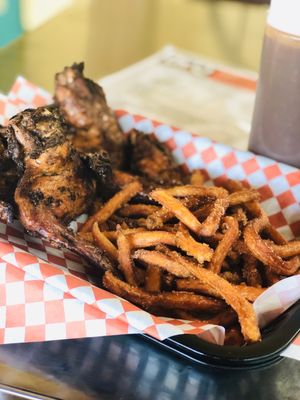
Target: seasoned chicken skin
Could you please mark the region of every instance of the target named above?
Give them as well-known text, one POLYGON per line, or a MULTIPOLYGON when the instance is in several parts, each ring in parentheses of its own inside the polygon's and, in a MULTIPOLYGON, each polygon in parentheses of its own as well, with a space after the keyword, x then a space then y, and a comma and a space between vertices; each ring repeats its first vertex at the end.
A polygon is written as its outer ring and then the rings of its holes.
POLYGON ((95 183, 87 168, 67 138, 67 126, 59 110, 54 105, 35 109, 28 109, 11 119, 7 130, 10 143, 10 149, 14 155, 18 153, 23 165, 24 172, 15 192, 15 201, 18 208, 20 219, 26 229, 32 232, 37 233, 59 246, 63 246, 84 256, 90 261, 106 269, 111 269, 111 263, 103 254, 101 250, 77 237, 63 225, 87 210, 94 199, 96 187, 95 183), (17 148, 13 152, 13 142, 17 148))
POLYGON ((13 205, 14 192, 19 178, 17 167, 14 162, 10 159, 8 151, 8 147, 7 142, 5 136, 5 128, 0 126, 0 220, 4 222, 12 222, 14 214, 13 205))
POLYGON ((27 110, 19 114, 11 120, 9 128, 22 148, 24 155, 24 161, 25 172, 18 187, 20 194, 27 197, 35 207, 42 205, 48 208, 58 218, 66 222, 70 221, 85 211, 92 202, 96 184, 87 176, 86 169, 77 153, 73 149, 70 143, 66 138, 66 126, 58 110, 53 106, 31 110, 27 110))
POLYGON ((113 168, 121 168, 124 162, 124 152, 126 139, 120 127, 113 111, 108 107, 104 93, 101 87, 94 82, 84 77, 83 72, 84 65, 81 63, 69 67, 65 67, 64 70, 56 75, 55 100, 62 111, 66 120, 71 124, 75 131, 73 139, 73 144, 76 149, 82 153, 96 153, 100 150, 106 150, 109 155, 113 168))
POLYGON ((133 173, 142 177, 142 179, 146 186, 164 186, 179 185, 183 183, 186 178, 178 165, 177 166, 170 152, 167 147, 152 136, 144 134, 136 130, 132 130, 129 134, 128 138, 129 170, 133 173))

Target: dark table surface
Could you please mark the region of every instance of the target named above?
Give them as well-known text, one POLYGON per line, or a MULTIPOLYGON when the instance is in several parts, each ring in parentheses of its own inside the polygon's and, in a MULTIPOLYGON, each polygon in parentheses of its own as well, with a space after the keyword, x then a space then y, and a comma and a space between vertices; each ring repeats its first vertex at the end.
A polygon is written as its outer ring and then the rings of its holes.
POLYGON ((300 388, 300 363, 290 359, 283 359, 275 365, 264 369, 242 371, 220 370, 194 364, 168 352, 158 345, 147 341, 139 335, 132 335, 38 343, 6 345, 0 347, 0 383, 16 386, 51 397, 69 399, 123 399, 158 400, 227 399, 249 399, 295 400, 299 398, 300 388))

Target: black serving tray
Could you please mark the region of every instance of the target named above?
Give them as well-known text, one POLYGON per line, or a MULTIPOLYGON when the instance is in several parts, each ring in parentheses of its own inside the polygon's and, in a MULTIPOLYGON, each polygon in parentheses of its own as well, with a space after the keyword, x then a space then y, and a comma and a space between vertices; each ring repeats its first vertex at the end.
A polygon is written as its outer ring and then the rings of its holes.
POLYGON ((175 336, 161 341, 147 335, 143 336, 148 340, 153 341, 163 347, 179 355, 197 363, 225 369, 251 369, 265 367, 273 364, 281 360, 281 354, 286 347, 290 344, 300 331, 300 301, 298 301, 283 314, 262 330, 262 341, 258 343, 247 345, 241 347, 233 346, 221 346, 204 341, 197 336, 188 334, 175 336))

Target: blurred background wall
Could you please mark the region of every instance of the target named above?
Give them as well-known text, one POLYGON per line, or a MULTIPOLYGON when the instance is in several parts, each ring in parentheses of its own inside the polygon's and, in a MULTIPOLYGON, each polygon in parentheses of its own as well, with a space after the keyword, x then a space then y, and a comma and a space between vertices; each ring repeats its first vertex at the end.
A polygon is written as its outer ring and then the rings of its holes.
POLYGON ((0 47, 3 47, 22 35, 23 31, 30 30, 34 30, 66 8, 67 7, 72 5, 73 0, 0 0, 0 47))
POLYGON ((82 60, 86 62, 86 74, 96 79, 125 67, 151 54, 167 44, 172 44, 227 64, 257 71, 259 67, 259 62, 267 9, 267 0, 87 0, 0 0, 0 64, 1 90, 7 90, 17 74, 22 74, 48 89, 52 89, 51 76, 65 65, 82 60))

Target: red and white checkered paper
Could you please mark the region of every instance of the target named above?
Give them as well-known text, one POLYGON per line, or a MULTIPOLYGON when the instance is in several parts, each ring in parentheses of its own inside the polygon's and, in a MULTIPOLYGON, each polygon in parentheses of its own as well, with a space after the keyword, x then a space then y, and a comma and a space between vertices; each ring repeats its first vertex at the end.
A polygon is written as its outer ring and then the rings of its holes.
MULTIPOLYGON (((28 236, 20 224, 16 222, 10 225, 0 224, 0 343, 25 342, 143 332, 160 339, 183 333, 197 334, 206 340, 222 344, 224 337, 224 328, 193 322, 153 316, 128 302, 94 285, 95 281, 78 256, 65 251, 56 249, 44 240, 28 236)), ((300 235, 300 170, 248 152, 239 151, 185 131, 121 111, 117 112, 121 127, 125 133, 134 127, 148 134, 152 133, 171 149, 174 157, 186 170, 203 169, 207 174, 207 185, 216 184, 227 178, 237 179, 257 189, 262 194, 262 205, 269 216, 272 223, 286 238, 291 239, 300 235)), ((261 326, 277 316, 300 298, 300 280, 298 276, 285 279, 267 290, 254 304, 261 326)), ((8 96, 0 95, 0 124, 5 125, 10 117, 26 108, 39 106, 51 102, 52 98, 48 93, 19 76, 8 96)), ((284 355, 300 359, 300 351, 296 352, 290 349, 300 348, 298 338, 284 355)))

